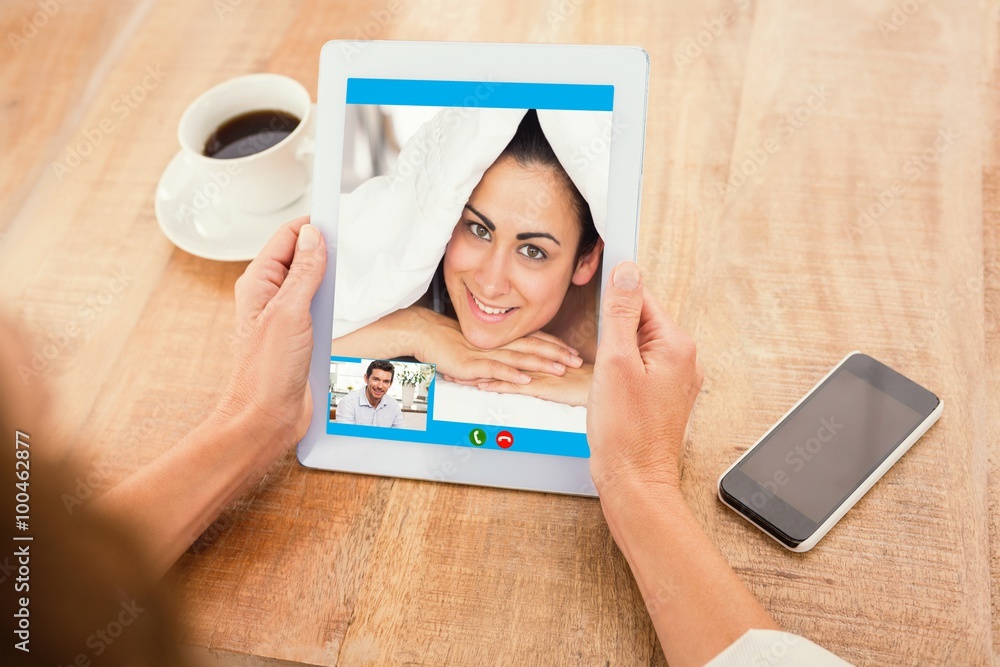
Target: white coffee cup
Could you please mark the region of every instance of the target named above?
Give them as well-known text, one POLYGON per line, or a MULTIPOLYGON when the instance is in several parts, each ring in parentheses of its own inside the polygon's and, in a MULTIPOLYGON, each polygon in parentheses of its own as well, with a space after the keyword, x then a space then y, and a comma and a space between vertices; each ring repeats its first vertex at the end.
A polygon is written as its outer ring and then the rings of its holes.
POLYGON ((311 166, 314 147, 311 97, 303 85, 288 77, 267 72, 242 76, 223 82, 205 92, 192 102, 182 115, 178 129, 178 139, 186 159, 206 185, 214 204, 253 214, 266 214, 281 210, 304 195, 311 179, 311 166), (262 110, 283 111, 299 118, 300 122, 288 136, 278 143, 258 153, 225 160, 204 155, 206 140, 225 122, 244 113, 262 110))

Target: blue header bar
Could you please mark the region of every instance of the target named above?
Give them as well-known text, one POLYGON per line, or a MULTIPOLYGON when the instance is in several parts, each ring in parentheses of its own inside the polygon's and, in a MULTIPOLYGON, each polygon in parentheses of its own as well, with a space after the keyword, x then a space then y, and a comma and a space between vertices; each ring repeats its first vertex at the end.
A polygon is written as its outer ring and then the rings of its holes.
POLYGON ((498 108, 612 111, 614 85, 467 81, 349 78, 347 82, 347 104, 358 104, 498 108))

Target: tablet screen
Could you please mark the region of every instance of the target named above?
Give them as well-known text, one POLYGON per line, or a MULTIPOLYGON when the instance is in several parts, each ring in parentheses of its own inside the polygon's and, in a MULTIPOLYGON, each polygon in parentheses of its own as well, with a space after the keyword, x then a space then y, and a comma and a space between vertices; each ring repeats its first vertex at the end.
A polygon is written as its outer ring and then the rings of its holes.
POLYGON ((590 456, 586 438, 586 400, 596 351, 607 201, 609 153, 615 132, 612 115, 613 85, 349 78, 339 217, 334 242, 336 257, 327 434, 391 440, 579 457, 590 456))

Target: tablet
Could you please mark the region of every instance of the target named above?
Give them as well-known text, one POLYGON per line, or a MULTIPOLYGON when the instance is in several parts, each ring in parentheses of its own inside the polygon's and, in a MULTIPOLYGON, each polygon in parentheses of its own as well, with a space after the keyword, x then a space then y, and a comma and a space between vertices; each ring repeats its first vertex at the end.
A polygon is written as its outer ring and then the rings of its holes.
POLYGON ((612 46, 332 41, 321 53, 311 222, 321 230, 328 244, 328 269, 311 307, 315 343, 309 378, 315 412, 298 450, 299 461, 310 468, 580 495, 597 495, 590 476, 586 426, 586 402, 599 332, 599 302, 610 271, 619 261, 636 259, 649 58, 641 48, 612 46))

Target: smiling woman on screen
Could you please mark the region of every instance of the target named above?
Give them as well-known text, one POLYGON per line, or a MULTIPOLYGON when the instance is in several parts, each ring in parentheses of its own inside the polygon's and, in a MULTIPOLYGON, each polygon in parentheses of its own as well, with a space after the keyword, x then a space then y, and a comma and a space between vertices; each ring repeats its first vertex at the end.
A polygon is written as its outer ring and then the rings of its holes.
POLYGON ((332 341, 332 353, 362 357, 411 356, 423 362, 436 363, 443 378, 497 392, 524 393, 571 405, 586 403, 596 346, 596 312, 603 245, 588 204, 559 161, 542 130, 535 110, 527 111, 513 138, 481 179, 464 206, 427 294, 415 303, 332 341))

